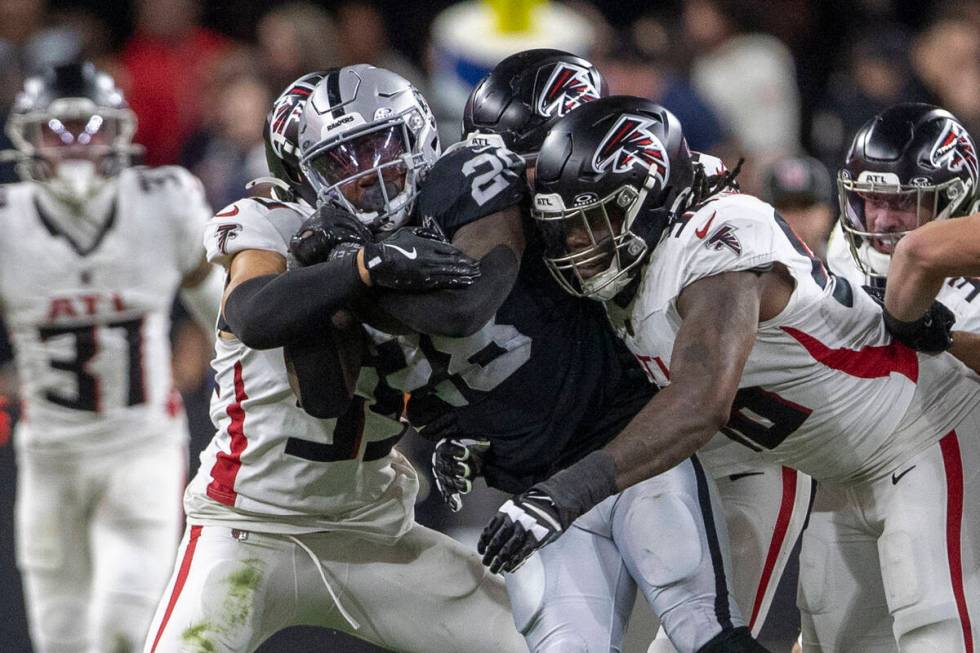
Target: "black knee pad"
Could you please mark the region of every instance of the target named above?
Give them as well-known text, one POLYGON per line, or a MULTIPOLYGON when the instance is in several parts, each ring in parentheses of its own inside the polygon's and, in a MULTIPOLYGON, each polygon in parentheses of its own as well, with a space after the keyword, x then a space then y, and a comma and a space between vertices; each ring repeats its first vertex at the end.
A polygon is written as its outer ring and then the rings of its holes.
POLYGON ((751 635, 748 627, 739 627, 732 630, 723 632, 716 636, 697 651, 697 653, 772 653, 756 641, 751 635))

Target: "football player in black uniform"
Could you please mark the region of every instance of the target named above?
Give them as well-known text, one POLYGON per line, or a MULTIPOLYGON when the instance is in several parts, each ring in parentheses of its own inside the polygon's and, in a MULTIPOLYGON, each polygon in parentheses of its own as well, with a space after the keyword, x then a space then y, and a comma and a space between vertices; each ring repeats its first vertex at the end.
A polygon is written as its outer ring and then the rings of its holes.
MULTIPOLYGON (((498 122, 449 151, 430 169, 418 195, 415 221, 441 231, 460 251, 480 260, 481 277, 468 289, 427 293, 424 308, 399 296, 375 295, 375 304, 417 332, 425 360, 416 365, 408 416, 445 439, 436 452, 436 473, 441 491, 457 510, 476 461, 491 487, 521 493, 559 469, 584 459, 615 436, 654 392, 609 328, 603 312, 589 302, 567 296, 547 275, 541 246, 524 218, 527 185, 523 171, 552 121, 602 93, 602 81, 592 64, 564 52, 540 50, 522 53, 503 61, 475 92, 467 108, 468 128, 484 109, 497 112, 498 122), (468 299, 446 300, 459 323, 470 326, 488 312, 493 316, 472 335, 454 338, 427 334, 445 321, 435 295, 468 299), (477 447, 465 447, 465 440, 482 441, 477 447), (463 300, 472 308, 459 310, 463 300)), ((694 457, 669 472, 603 502, 517 572, 503 556, 484 560, 495 571, 508 571, 507 581, 516 623, 533 651, 580 651, 619 648, 638 585, 680 651, 759 651, 728 591, 727 539, 711 483, 694 457), (683 544, 652 552, 647 540, 652 528, 683 544)), ((321 179, 307 174, 323 199, 348 192, 344 186, 368 175, 385 175, 381 169, 340 176, 336 151, 343 141, 334 138, 335 147, 304 143, 304 170, 322 169, 321 179)), ((318 110, 336 122, 351 105, 340 88, 318 110)), ((350 227, 314 220, 309 226, 313 237, 335 242, 333 235, 350 227)), ((385 178, 385 203, 398 198, 400 178, 393 173, 385 178)), ((356 217, 382 235, 376 215, 353 206, 356 217)), ((316 262, 297 247, 301 262, 316 262)), ((323 253, 314 240, 307 240, 308 249, 323 253)), ((369 137, 370 127, 347 138, 369 137)))

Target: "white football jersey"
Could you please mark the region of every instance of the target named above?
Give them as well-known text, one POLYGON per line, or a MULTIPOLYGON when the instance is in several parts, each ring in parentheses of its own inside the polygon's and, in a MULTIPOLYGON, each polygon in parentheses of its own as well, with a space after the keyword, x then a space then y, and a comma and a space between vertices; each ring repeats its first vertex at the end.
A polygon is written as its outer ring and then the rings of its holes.
MULTIPOLYGON (((211 404, 211 418, 218 432, 201 455, 200 469, 185 493, 185 508, 190 524, 221 524, 244 529, 255 529, 258 522, 266 532, 297 533, 327 530, 355 530, 361 535, 387 539, 399 537, 411 526, 418 479, 409 462, 392 447, 408 428, 400 419, 403 395, 382 382, 383 368, 370 366, 383 357, 393 370, 404 367, 406 354, 397 338, 369 329, 369 359, 361 369, 355 398, 348 413, 338 419, 317 419, 304 412, 289 384, 284 349, 254 350, 233 337, 218 337, 213 365, 217 388, 211 404)), ((227 267, 234 253, 249 249, 268 250, 287 256, 289 239, 312 212, 309 205, 286 203, 260 198, 245 198, 220 211, 208 224, 204 236, 209 260, 227 267)))
POLYGON ((671 353, 682 321, 675 305, 682 290, 696 280, 730 271, 768 269, 777 264, 786 268, 797 284, 786 307, 777 317, 759 324, 756 342, 745 366, 730 421, 722 432, 776 462, 799 469, 820 480, 842 482, 876 477, 889 472, 894 464, 934 443, 960 421, 980 397, 980 386, 966 378, 965 368, 949 355, 918 355, 886 334, 878 306, 864 292, 829 274, 766 203, 749 196, 723 193, 677 221, 658 244, 642 274, 637 294, 625 310, 607 306, 614 325, 656 384, 669 384, 671 353))
MULTIPOLYGON (((957 318, 953 329, 980 333, 980 278, 966 277, 948 278, 937 295, 937 299, 949 308, 957 318)), ((861 271, 854 260, 839 221, 832 231, 828 247, 827 261, 832 273, 845 277, 857 288, 870 282, 861 271)))
POLYGON ((57 225, 65 216, 55 219, 39 198, 42 188, 32 181, 0 187, 0 223, 5 237, 0 242, 0 297, 13 344, 24 412, 18 428, 18 446, 62 454, 124 447, 135 438, 170 437, 182 432, 174 423, 185 418, 172 379, 169 333, 171 304, 183 276, 196 268, 201 259, 200 231, 211 213, 198 180, 181 167, 152 168, 128 168, 109 181, 103 196, 111 198, 111 213, 93 242, 85 247, 57 225))

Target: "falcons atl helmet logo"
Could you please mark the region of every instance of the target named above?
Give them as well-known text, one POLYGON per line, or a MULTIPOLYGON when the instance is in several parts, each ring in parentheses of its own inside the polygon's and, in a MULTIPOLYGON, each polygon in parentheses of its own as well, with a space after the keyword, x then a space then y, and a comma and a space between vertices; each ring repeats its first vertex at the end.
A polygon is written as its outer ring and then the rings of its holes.
POLYGON ((271 146, 277 156, 281 158, 286 154, 297 155, 294 144, 288 136, 289 127, 294 124, 298 125, 302 116, 303 102, 311 93, 319 76, 309 75, 298 80, 276 100, 272 110, 272 117, 269 125, 271 146))
POLYGON ((561 117, 582 104, 598 99, 600 94, 594 77, 587 68, 562 62, 555 66, 548 79, 543 91, 538 97, 536 108, 538 114, 545 117, 561 117))
POLYGON ((651 119, 624 113, 602 140, 592 161, 593 168, 598 172, 609 171, 623 173, 634 167, 645 168, 655 175, 663 185, 669 175, 669 163, 664 145, 656 135, 647 128, 657 122, 651 119))
POLYGON ((947 120, 943 131, 933 147, 930 158, 931 163, 937 167, 945 166, 949 171, 958 172, 965 167, 975 186, 978 180, 978 161, 975 147, 970 137, 964 128, 951 120, 947 120))

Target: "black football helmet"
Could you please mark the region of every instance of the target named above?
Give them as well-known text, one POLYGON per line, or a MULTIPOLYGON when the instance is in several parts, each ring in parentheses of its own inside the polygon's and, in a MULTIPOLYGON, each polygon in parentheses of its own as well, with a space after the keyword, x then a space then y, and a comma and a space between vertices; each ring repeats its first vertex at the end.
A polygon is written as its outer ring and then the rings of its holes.
POLYGON ((272 182, 277 197, 285 201, 291 201, 298 197, 303 199, 312 206, 316 201, 316 194, 307 181, 300 168, 299 127, 305 103, 316 85, 326 76, 329 71, 316 71, 304 75, 292 82, 276 99, 266 119, 263 134, 266 162, 273 179, 261 178, 255 182, 272 182))
POLYGON ((475 132, 499 135, 507 149, 525 157, 533 157, 540 147, 549 128, 559 119, 578 106, 607 95, 606 83, 594 65, 582 58, 564 51, 549 49, 533 49, 520 52, 504 59, 474 88, 465 105, 463 121, 463 135, 469 135, 475 132))
POLYGON ((81 203, 98 191, 106 180, 131 163, 133 157, 142 151, 131 142, 138 122, 110 75, 96 69, 91 62, 60 65, 45 69, 41 74, 27 78, 22 91, 17 94, 6 124, 6 131, 16 150, 5 154, 6 158, 16 160, 18 173, 23 179, 40 182, 57 197, 73 204, 81 203))
POLYGON ((545 242, 547 263, 554 277, 568 293, 606 301, 618 295, 629 283, 635 269, 657 243, 672 217, 688 208, 695 199, 695 167, 680 124, 673 114, 649 100, 628 96, 609 96, 584 105, 556 123, 545 138, 538 156, 532 214, 545 242))
POLYGON ((951 113, 933 105, 918 103, 901 103, 891 107, 872 118, 856 133, 837 181, 842 227, 856 262, 863 272, 872 277, 886 277, 894 245, 907 232, 929 221, 956 217, 968 213, 977 191, 978 166, 975 142, 965 128, 951 113))

